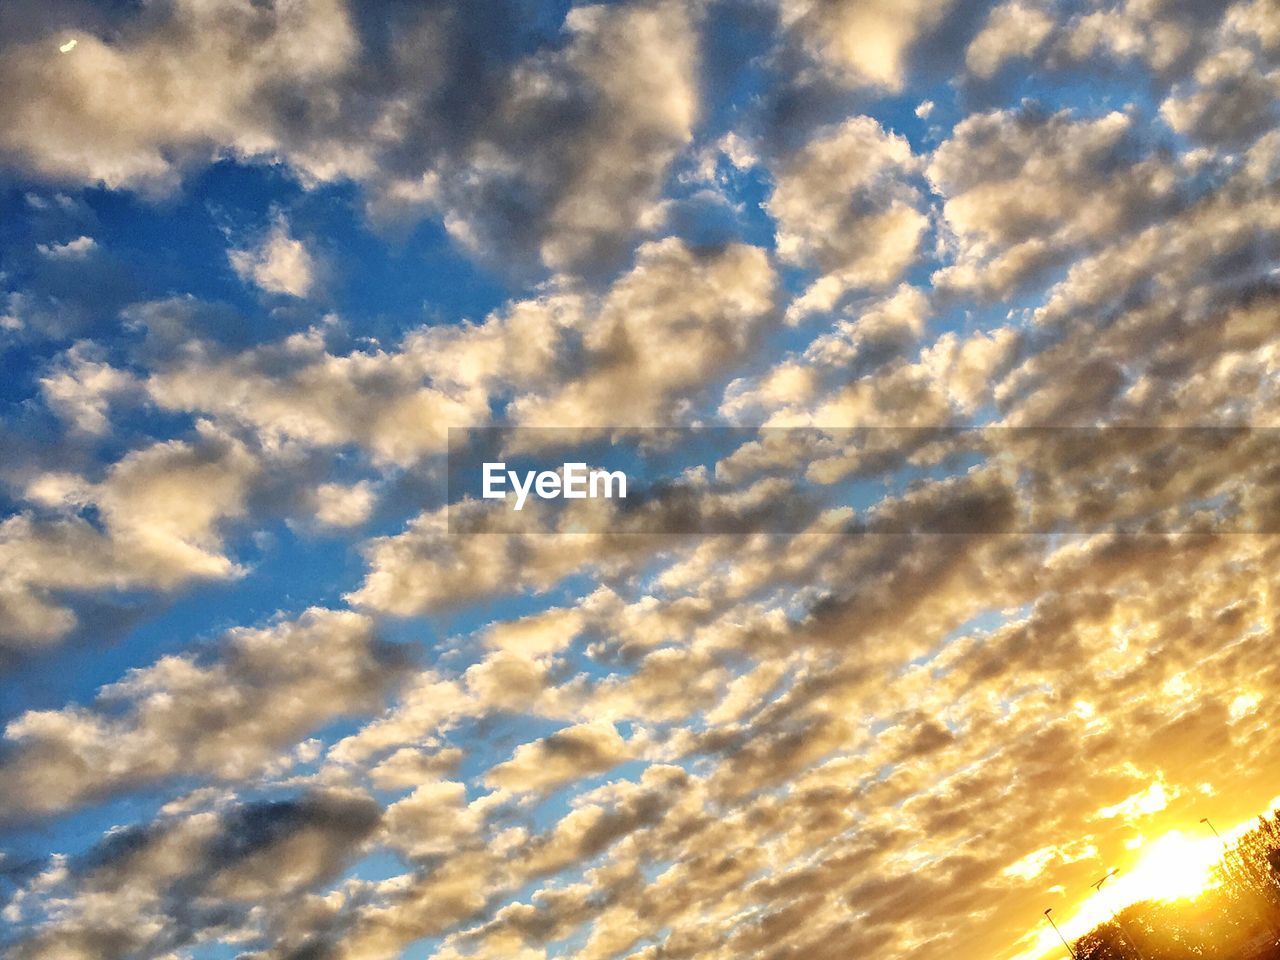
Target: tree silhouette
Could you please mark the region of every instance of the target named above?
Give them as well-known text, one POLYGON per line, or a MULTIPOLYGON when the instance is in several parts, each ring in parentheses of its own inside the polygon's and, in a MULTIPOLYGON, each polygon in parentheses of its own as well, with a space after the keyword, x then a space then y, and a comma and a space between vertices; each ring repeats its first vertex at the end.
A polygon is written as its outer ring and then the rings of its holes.
POLYGON ((1260 817, 1258 826, 1245 835, 1226 854, 1214 872, 1220 895, 1226 897, 1236 910, 1256 916, 1260 924, 1269 924, 1274 930, 1280 922, 1280 820, 1280 812, 1270 818, 1260 817))
POLYGON ((1078 960, 1130 960, 1134 955, 1124 940, 1115 923, 1109 921, 1095 928, 1076 942, 1074 951, 1078 960))
POLYGON ((1115 921, 1104 922, 1076 941, 1074 948, 1079 960, 1185 960, 1280 960, 1280 811, 1269 817, 1260 817, 1258 825, 1228 849, 1212 873, 1210 885, 1195 900, 1143 901, 1124 908, 1115 921))

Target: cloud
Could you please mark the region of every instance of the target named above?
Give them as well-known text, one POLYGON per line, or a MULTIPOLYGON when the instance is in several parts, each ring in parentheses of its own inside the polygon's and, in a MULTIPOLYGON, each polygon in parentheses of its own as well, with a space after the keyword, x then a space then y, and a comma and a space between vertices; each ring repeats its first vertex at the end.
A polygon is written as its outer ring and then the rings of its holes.
POLYGON ((376 495, 369 481, 360 481, 349 486, 333 483, 323 483, 315 489, 315 519, 321 524, 331 527, 349 527, 359 525, 369 518, 375 505, 376 495))
POLYGON ((370 771, 370 778, 375 786, 386 791, 435 783, 446 775, 455 773, 463 755, 458 747, 449 747, 433 752, 407 747, 396 750, 385 759, 377 763, 370 771))
POLYGON ((1033 57, 1054 28, 1054 21, 1044 10, 1016 2, 1002 5, 993 9, 982 29, 966 48, 965 61, 968 69, 979 78, 989 79, 1008 62, 1015 57, 1033 57))
MULTIPOLYGON (((49 60, 46 35, 9 43, 0 82, 14 93, 1 117, 0 153, 10 164, 53 179, 162 193, 174 190, 186 173, 226 155, 248 162, 286 161, 307 184, 352 180, 364 186, 370 215, 379 222, 437 217, 460 247, 483 259, 510 267, 593 270, 617 263, 677 152, 689 142, 699 110, 694 16, 687 5, 673 0, 573 9, 565 19, 563 42, 528 54, 456 59, 452 51, 515 44, 513 19, 502 3, 490 3, 485 32, 441 5, 398 12, 395 42, 360 34, 361 19, 339 0, 268 8, 235 0, 183 0, 159 11, 106 18, 110 44, 92 33, 79 34, 74 56, 49 60)), ((305 297, 311 276, 304 250, 277 227, 259 249, 231 253, 236 271, 271 292, 305 297)))
POLYGON ((577 569, 621 563, 629 553, 648 553, 642 544, 592 533, 576 536, 568 543, 540 532, 530 510, 531 533, 524 535, 505 533, 454 536, 448 531, 449 515, 443 509, 413 518, 402 533, 376 539, 365 546, 369 572, 359 587, 345 598, 354 605, 402 616, 455 608, 502 592, 515 583, 542 590, 577 569))
POLYGON ((1059 48, 1066 62, 1080 63, 1100 62, 1140 63, 1146 66, 1158 80, 1166 80, 1178 74, 1203 49, 1202 44, 1212 37, 1213 29, 1222 17, 1225 4, 1165 3, 1157 4, 1129 2, 1076 15, 1067 23, 1059 48))
POLYGON ((760 376, 735 380, 726 388, 720 411, 737 422, 792 423, 830 390, 877 369, 902 356, 920 343, 932 307, 926 294, 919 289, 902 283, 892 294, 849 305, 830 330, 815 337, 800 354, 788 357, 760 376))
POLYGON ((269 445, 291 440, 311 446, 329 447, 358 444, 369 450, 376 462, 413 462, 428 453, 443 449, 448 426, 485 421, 488 397, 473 385, 435 387, 429 378, 432 355, 413 347, 393 354, 377 348, 336 355, 327 352, 323 332, 316 330, 238 353, 228 353, 212 343, 192 342, 179 362, 158 369, 147 381, 144 389, 161 409, 204 413, 253 427, 269 445))
POLYGON ((1280 28, 1276 26, 1274 0, 1252 0, 1252 2, 1237 3, 1228 8, 1222 22, 1222 26, 1229 35, 1246 38, 1255 37, 1264 51, 1273 54, 1280 50, 1280 28))
POLYGON ((292 799, 238 803, 221 812, 166 818, 147 826, 120 829, 68 867, 46 873, 44 881, 60 898, 60 909, 36 932, 12 945, 12 956, 28 960, 57 957, 112 958, 160 954, 187 946, 212 930, 232 931, 247 921, 255 904, 297 905, 305 891, 336 876, 378 826, 383 811, 366 796, 315 792, 292 799))
POLYGON ((249 778, 297 738, 335 717, 376 710, 403 663, 394 649, 378 640, 369 619, 354 613, 312 609, 297 619, 255 629, 239 628, 228 634, 212 658, 172 654, 101 689, 92 707, 27 712, 8 722, 4 735, 10 746, 0 766, 4 773, 0 807, 8 819, 65 810, 95 799, 181 775, 233 779, 249 778))
POLYGON ((78 34, 73 56, 51 58, 42 39, 10 41, 4 55, 3 86, 14 92, 2 114, 6 133, 0 148, 9 160, 50 178, 156 190, 170 188, 180 175, 181 164, 212 160, 222 149, 246 157, 268 157, 283 146, 277 116, 293 87, 295 93, 318 92, 317 84, 334 80, 347 68, 359 47, 343 4, 334 0, 300 6, 260 7, 231 0, 184 0, 158 16, 124 18, 116 42, 106 43, 96 35, 78 34))
MULTIPOLYGON (((51 471, 26 480, 25 498, 35 509, 17 513, 0 522, 0 554, 6 574, 0 580, 0 605, 8 623, 0 635, 8 648, 20 650, 47 645, 72 630, 76 615, 62 600, 63 595, 88 591, 173 590, 194 580, 226 579, 241 575, 242 569, 223 552, 221 527, 241 513, 261 464, 244 444, 206 425, 198 427, 194 441, 163 441, 133 452, 111 466, 102 480, 95 482, 71 473, 51 471), (92 523, 81 512, 90 508, 97 514, 92 523)), ((50 388, 55 398, 73 401, 79 391, 55 378, 50 388)), ((94 402, 75 414, 91 427, 98 426, 94 402)), ((93 375, 101 383, 104 373, 100 370, 93 375)))
MULTIPOLYGON (((743 533, 770 528, 803 529, 802 520, 813 519, 814 507, 801 497, 790 499, 794 489, 785 479, 765 478, 741 488, 727 487, 712 489, 697 478, 659 489, 637 510, 620 499, 585 500, 556 513, 539 503, 527 505, 520 515, 490 510, 482 500, 470 499, 417 515, 398 534, 375 538, 364 545, 368 569, 360 587, 344 596, 353 605, 401 617, 452 611, 508 592, 543 592, 572 574, 587 573, 608 578, 634 575, 659 552, 687 547, 690 542, 713 533, 743 533)), ((517 663, 530 661, 523 653, 509 650, 517 663)))
POLYGON ((453 781, 435 780, 417 787, 412 793, 388 807, 385 818, 391 844, 413 857, 422 857, 449 852, 476 836, 483 824, 483 818, 477 810, 467 805, 465 784, 453 781))
POLYGON ((634 266, 600 295, 572 288, 512 304, 478 324, 421 327, 408 332, 397 349, 365 348, 342 354, 329 353, 323 328, 233 354, 210 342, 192 341, 174 362, 157 369, 143 387, 161 408, 210 415, 253 427, 268 447, 289 440, 322 447, 357 445, 368 451, 376 462, 408 464, 444 450, 448 427, 487 423, 493 403, 506 402, 508 419, 526 426, 644 425, 675 417, 733 361, 746 355, 773 317, 776 275, 763 250, 740 243, 704 251, 671 238, 641 245, 634 266), (678 360, 655 349, 670 337, 679 337, 685 346, 678 360))
POLYGON ((884 130, 873 118, 863 116, 820 131, 798 151, 779 162, 766 210, 777 220, 777 245, 779 257, 793 264, 816 265, 825 273, 788 308, 788 320, 793 322, 812 312, 832 309, 849 288, 882 288, 895 282, 914 261, 928 220, 919 210, 920 194, 906 179, 918 166, 907 139, 884 130))
MULTIPOLYGON (((536 878, 550 875, 571 864, 584 862, 617 845, 631 848, 628 838, 652 832, 665 820, 673 805, 682 804, 691 778, 677 767, 655 765, 646 770, 637 783, 622 782, 604 786, 583 797, 580 805, 550 829, 534 837, 516 836, 490 847, 465 848, 428 868, 401 877, 386 900, 338 917, 317 947, 334 950, 337 956, 366 960, 394 956, 405 944, 424 937, 436 936, 479 914, 485 902, 501 892, 511 892, 536 878)), ((304 938, 297 933, 298 943, 283 937, 262 958, 287 956, 304 938)))
POLYGON ((61 243, 38 244, 36 249, 43 256, 55 259, 75 260, 87 257, 97 248, 97 243, 93 238, 86 236, 81 236, 72 240, 61 243))
POLYGON ((1033 106, 971 115, 956 125, 950 138, 936 149, 927 166, 928 179, 944 198, 943 213, 955 246, 955 262, 935 273, 935 285, 998 297, 1007 296, 1076 250, 1093 248, 1153 220, 1176 205, 1177 169, 1156 152, 1144 157, 1133 117, 1116 111, 1093 119, 1076 118, 1067 112, 1047 113, 1033 106))
POLYGON ((280 214, 265 235, 254 246, 244 249, 233 249, 228 252, 228 259, 236 274, 245 282, 254 284, 266 292, 304 298, 310 294, 316 282, 317 264, 303 242, 291 236, 288 221, 280 214))
POLYGON ((838 0, 827 4, 810 0, 779 0, 779 18, 784 29, 795 35, 805 51, 841 82, 853 86, 878 87, 893 93, 901 90, 905 82, 908 56, 913 45, 943 21, 952 5, 951 0, 935 3, 914 0, 904 5, 881 1, 838 0))
POLYGON ((1176 85, 1171 95, 1160 106, 1161 115, 1175 131, 1207 143, 1230 148, 1252 143, 1262 134, 1275 128, 1280 119, 1277 104, 1280 100, 1280 69, 1267 70, 1267 63, 1246 47, 1236 46, 1215 51, 1198 64, 1192 82, 1176 85))
POLYGON ((464 155, 447 158, 429 180, 438 185, 445 226, 457 242, 482 257, 531 256, 552 270, 572 270, 616 262, 646 208, 656 199, 663 175, 679 149, 688 143, 699 111, 695 27, 688 4, 666 1, 615 6, 598 5, 575 8, 565 18, 567 42, 559 52, 535 55, 516 65, 507 78, 496 110, 464 155))
POLYGON ((605 721, 597 721, 567 728, 541 740, 522 745, 510 759, 491 768, 485 775, 485 782, 494 787, 519 792, 548 790, 580 778, 606 771, 629 757, 630 751, 612 723, 605 721))
POLYGON ((641 246, 634 269, 613 285, 593 316, 588 315, 580 326, 583 355, 578 373, 547 389, 517 396, 508 413, 515 422, 528 426, 606 426, 647 425, 679 418, 682 408, 736 358, 745 356, 773 312, 776 277, 766 255, 761 249, 739 244, 702 252, 679 241, 671 239, 641 246), (677 339, 682 346, 679 356, 663 355, 661 345, 677 339))
MULTIPOLYGON (((1192 595, 1210 611, 1238 596, 1239 584, 1270 568, 1264 541, 1211 537, 1194 546, 1162 539, 1104 538, 1065 541, 1059 546, 994 537, 984 545, 921 543, 825 542, 808 553, 720 546, 734 564, 713 563, 695 590, 717 598, 717 584, 751 578, 756 557, 762 584, 778 584, 784 567, 805 583, 819 578, 835 595, 781 631, 791 668, 760 681, 772 693, 754 708, 725 710, 695 748, 706 777, 653 763, 636 781, 618 780, 581 795, 571 809, 534 836, 481 826, 457 785, 431 783, 390 807, 397 815, 388 840, 430 860, 376 891, 332 896, 313 912, 282 907, 263 957, 322 942, 350 957, 389 957, 415 938, 446 935, 458 951, 528 949, 579 931, 594 956, 646 949, 656 922, 683 956, 732 956, 758 945, 848 949, 875 942, 884 950, 910 951, 920 934, 917 897, 932 896, 939 912, 925 934, 950 948, 978 904, 964 893, 980 879, 1001 906, 984 915, 979 942, 1011 943, 1021 934, 1018 918, 1040 892, 1006 871, 1105 807, 1149 788, 1121 762, 1136 753, 1144 771, 1157 756, 1169 785, 1211 776, 1190 753, 1175 757, 1154 743, 1147 757, 1137 741, 1180 735, 1165 728, 1186 710, 1186 700, 1168 701, 1159 679, 1178 667, 1192 670, 1179 697, 1211 697, 1270 666, 1268 637, 1247 632, 1262 608, 1215 620, 1211 639, 1184 619, 1192 595), (1038 596, 1043 600, 994 631, 966 625, 972 610, 1038 596), (573 885, 535 884, 526 905, 490 908, 530 882, 572 866, 579 871, 573 885), (995 817, 1003 830, 980 854, 955 850, 995 817), (1115 628, 1134 621, 1148 625, 1130 641, 1149 655, 1116 649, 1115 628), (863 715, 881 719, 882 736, 859 736, 863 715), (1090 711, 1065 710, 1059 692, 1094 704, 1090 711), (858 923, 834 923, 841 904, 857 906, 858 923), (1206 664, 1203 649, 1234 652, 1206 664), (1052 818, 1029 799, 1049 799, 1052 818), (921 857, 933 866, 922 880, 921 857)), ((536 787, 546 773, 560 786, 617 760, 615 734, 597 721, 574 730, 572 749, 551 749, 550 738, 522 745, 501 769, 515 787, 536 787)), ((627 698, 644 722, 686 726, 701 700, 627 698)), ((447 687, 427 683, 414 698, 438 717, 450 709, 447 687)), ((1089 858, 1055 862, 1045 883, 1093 869, 1089 858)), ((687 695, 691 679, 712 676, 703 659, 666 682, 687 695)), ((1224 709, 1221 726, 1206 718, 1194 728, 1206 737, 1233 737, 1224 709)), ((585 711, 617 703, 615 683, 601 684, 585 711)), ((729 605, 720 616, 741 625, 743 608, 729 605)), ((1102 838, 1101 857, 1123 852, 1102 838)), ((422 728, 403 727, 400 736, 422 738, 422 728)), ((668 650, 662 660, 681 662, 681 650, 668 650)))
POLYGON ((137 386, 135 378, 129 373, 114 367, 104 360, 92 342, 83 341, 73 345, 39 382, 45 402, 51 410, 78 430, 88 434, 103 434, 109 431, 108 411, 112 401, 136 394, 137 386))
POLYGON ((416 676, 403 690, 396 705, 355 732, 337 741, 328 752, 327 759, 337 764, 360 765, 405 745, 431 741, 439 732, 452 726, 471 711, 469 697, 457 681, 428 670, 416 676))
POLYGON ((1270 394, 1266 372, 1274 363, 1272 351, 1254 324, 1275 294, 1268 280, 1270 266, 1261 252, 1277 242, 1276 205, 1246 167, 1226 190, 1076 263, 1036 312, 1044 327, 1073 333, 1027 358, 995 391, 1011 423, 1079 422, 1107 413, 1123 422, 1202 423, 1211 409, 1220 422, 1271 423, 1265 399, 1270 394), (1239 377, 1258 384, 1258 406, 1242 410, 1237 404, 1239 377), (1162 374, 1169 363, 1184 370, 1176 384, 1162 374), (1131 358, 1136 366, 1125 375, 1120 372, 1119 357, 1131 358), (1129 309, 1114 311, 1116 303, 1126 303, 1129 309))
MULTIPOLYGON (((503 269, 504 289, 378 340, 358 311, 295 333, 261 334, 260 314, 148 291, 86 341, 71 296, 117 245, 73 255, 69 238, 117 236, 97 222, 34 221, 0 303, 17 362, 45 349, 5 422, 5 486, 14 508, 0 527, 0 616, 9 649, 28 652, 97 625, 88 604, 245 576, 245 592, 203 595, 100 657, 65 650, 25 672, 0 748, 0 805, 21 831, 0 863, 8 946, 17 958, 160 957, 227 949, 249 960, 392 960, 409 948, 437 960, 533 960, 568 948, 585 960, 736 960, 740 957, 1031 957, 1037 945, 1026 921, 1054 902, 1064 920, 1101 865, 1136 866, 1135 836, 1198 820, 1210 794, 1225 823, 1246 821, 1275 796, 1263 762, 1280 752, 1275 537, 1191 530, 1275 519, 1274 442, 1265 430, 1224 432, 1206 446, 1162 430, 1059 430, 1063 426, 1272 425, 1280 400, 1276 341, 1280 151, 1270 90, 1277 46, 1274 2, 939 5, 785 1, 724 28, 699 5, 642 1, 576 9, 534 24, 518 4, 279 5, 183 0, 142 9, 0 3, 3 154, 15 177, 163 192, 215 159, 277 164, 318 205, 360 203, 380 227, 434 217, 472 257, 503 269), (529 511, 526 528, 501 530, 470 506, 439 508, 437 473, 449 425, 611 427, 716 421, 816 427, 755 432, 637 510, 529 511), (295 610, 203 643, 187 635, 280 587, 295 610), (699 216, 664 215, 709 183, 734 214, 712 245, 694 242, 699 216), (300 582, 294 550, 316 550, 324 568, 364 556, 353 582, 300 582), (240 530, 288 536, 309 535, 255 568, 239 554, 240 530), (832 536, 830 525, 869 520, 948 532, 832 536), (985 446, 906 426, 989 424, 985 446), (1177 521, 1178 534, 1111 532, 1130 517, 1177 521), (836 508, 820 515, 799 508, 801 483, 822 488, 836 508), (1066 529, 1045 537, 1000 532, 1047 517, 1066 529), (352 609, 306 606, 336 589, 352 609)), ((283 218, 235 246, 247 282, 285 296, 319 289, 316 261, 302 290, 294 229, 283 218)), ((48 217, 68 203, 19 187, 23 217, 48 217)), ((151 222, 155 209, 95 191, 91 199, 151 222)))

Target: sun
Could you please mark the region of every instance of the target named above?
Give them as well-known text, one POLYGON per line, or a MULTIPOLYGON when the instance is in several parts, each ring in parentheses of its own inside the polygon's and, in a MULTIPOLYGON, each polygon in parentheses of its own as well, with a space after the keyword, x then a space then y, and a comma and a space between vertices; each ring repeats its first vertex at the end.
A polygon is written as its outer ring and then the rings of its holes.
MULTIPOLYGON (((1063 932, 1069 939, 1075 939, 1134 903, 1151 900, 1170 901, 1195 898, 1213 884, 1213 868, 1221 859, 1223 851, 1220 841, 1213 837, 1190 836, 1175 829, 1142 846, 1142 854, 1133 865, 1110 876, 1101 890, 1091 893, 1066 922, 1059 921, 1063 932)), ((1033 946, 1014 960, 1037 960, 1055 953, 1059 944, 1054 932, 1046 928, 1040 932, 1033 946)))
POLYGON ((1146 845, 1139 860, 1133 867, 1116 877, 1111 886, 1112 896, 1117 903, 1126 904, 1142 900, 1173 900, 1195 898, 1211 884, 1213 866, 1221 859, 1223 851, 1219 841, 1212 837, 1190 837, 1180 831, 1175 830, 1146 845))

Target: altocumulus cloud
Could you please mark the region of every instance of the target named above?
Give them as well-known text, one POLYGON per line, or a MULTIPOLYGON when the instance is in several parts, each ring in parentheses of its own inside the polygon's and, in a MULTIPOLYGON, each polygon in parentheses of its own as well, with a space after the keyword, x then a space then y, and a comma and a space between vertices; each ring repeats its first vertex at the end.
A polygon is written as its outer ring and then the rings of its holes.
POLYGON ((1040 957, 1035 919, 1051 903, 1068 924, 1091 879, 1142 854, 1132 841, 1201 818, 1241 823, 1271 803, 1280 737, 1276 536, 1222 529, 1273 529, 1277 499, 1266 431, 1278 427, 1280 202, 1280 12, 1274 0, 1150 3, 635 0, 605 4, 184 0, 144 5, 0 4, 1 354, 6 373, 0 417, 0 853, 3 948, 16 958, 169 958, 228 950, 248 960, 446 960, 836 958, 1040 957), (685 441, 642 428, 736 424, 732 448, 688 450, 688 469, 634 504, 530 505, 514 529, 444 497, 450 427, 576 428, 599 440, 685 441), (992 428, 1057 428, 1059 469, 1034 488, 930 427, 992 428), (903 530, 936 530, 961 512, 960 532, 832 537, 832 525, 873 515, 903 530), (1238 427, 1201 458, 1159 428, 1192 426, 1238 427), (1080 531, 1046 538, 998 532, 1046 516, 1080 531), (1132 515, 1173 521, 1174 534, 1131 536, 1114 528, 1132 515), (830 497, 827 512, 799 510, 802 482, 830 497), (878 485, 867 478, 910 466, 922 482, 878 485), (735 534, 698 534, 710 517, 735 534))

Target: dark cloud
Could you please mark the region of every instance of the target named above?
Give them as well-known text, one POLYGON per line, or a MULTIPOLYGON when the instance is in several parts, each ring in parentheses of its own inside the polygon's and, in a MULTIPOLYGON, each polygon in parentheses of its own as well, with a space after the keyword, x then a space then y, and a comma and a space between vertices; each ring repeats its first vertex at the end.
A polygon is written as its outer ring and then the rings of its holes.
POLYGON ((338 875, 379 825, 382 809, 367 796, 312 792, 294 799, 238 804, 215 816, 198 815, 118 830, 89 852, 71 862, 58 881, 67 899, 61 914, 12 946, 10 955, 16 958, 88 957, 117 958, 152 956, 187 946, 211 932, 233 930, 246 920, 251 907, 292 902, 298 895, 338 875), (113 911, 106 919, 97 915, 98 904, 111 904, 113 911))

